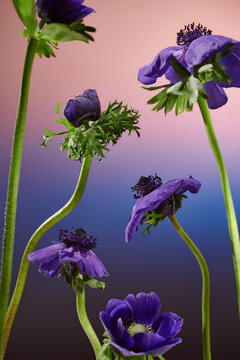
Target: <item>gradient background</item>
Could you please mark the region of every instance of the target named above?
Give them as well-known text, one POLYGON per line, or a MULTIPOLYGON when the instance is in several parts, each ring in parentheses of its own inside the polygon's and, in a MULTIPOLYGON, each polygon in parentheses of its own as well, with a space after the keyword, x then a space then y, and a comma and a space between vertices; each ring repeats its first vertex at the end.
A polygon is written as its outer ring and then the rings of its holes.
MULTIPOLYGON (((57 240, 59 228, 81 227, 99 239, 96 252, 102 259, 111 275, 108 279, 105 292, 87 290, 87 310, 99 336, 104 331, 97 316, 111 297, 123 298, 129 293, 155 291, 163 302, 163 311, 173 311, 184 317, 184 325, 181 334, 183 342, 165 355, 168 360, 201 360, 201 274, 196 260, 167 219, 148 237, 141 239, 141 229, 129 245, 124 243, 124 229, 129 218, 134 201, 130 188, 137 182, 140 176, 158 173, 164 182, 177 177, 185 177, 190 174, 202 182, 202 187, 198 195, 190 195, 177 215, 177 219, 199 247, 207 260, 211 276, 211 311, 212 353, 214 359, 237 358, 239 351, 239 325, 232 257, 224 205, 217 168, 207 140, 201 117, 196 105, 193 113, 185 113, 177 117, 171 112, 166 118, 162 112, 153 113, 146 102, 150 94, 143 90, 136 80, 138 68, 150 62, 161 49, 175 44, 176 32, 191 21, 200 22, 211 29, 213 33, 239 39, 239 2, 235 0, 224 2, 203 0, 199 2, 185 1, 162 2, 158 0, 102 1, 87 0, 85 4, 95 8, 97 13, 87 17, 84 23, 97 27, 95 42, 88 45, 78 42, 60 44, 56 59, 35 59, 32 76, 26 128, 18 205, 13 280, 15 280, 22 253, 26 243, 35 230, 42 222, 66 203, 74 190, 81 164, 71 161, 59 151, 60 141, 56 140, 48 145, 46 150, 39 147, 45 126, 54 132, 63 128, 55 122, 54 108, 58 101, 65 104, 67 100, 89 88, 96 88, 104 110, 110 100, 122 100, 141 112, 142 138, 124 136, 101 163, 94 160, 84 196, 75 210, 46 234, 37 247, 49 246, 53 240, 57 240)), ((6 360, 23 359, 27 360, 74 359, 94 359, 91 348, 78 322, 76 314, 74 292, 61 280, 51 280, 39 274, 36 266, 32 265, 9 343, 6 360)), ((26 41, 21 34, 22 27, 10 0, 0 3, 1 22, 0 93, 1 99, 0 204, 2 229, 5 203, 11 144, 26 46, 26 41)), ((226 106, 212 112, 215 129, 227 167, 238 217, 240 213, 239 177, 240 173, 239 159, 239 111, 239 89, 227 89, 229 100, 226 106)))

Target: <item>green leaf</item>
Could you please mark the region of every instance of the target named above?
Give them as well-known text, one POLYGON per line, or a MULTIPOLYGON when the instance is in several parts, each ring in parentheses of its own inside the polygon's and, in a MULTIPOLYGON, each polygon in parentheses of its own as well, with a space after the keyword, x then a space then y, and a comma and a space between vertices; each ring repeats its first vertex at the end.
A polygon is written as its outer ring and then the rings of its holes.
POLYGON ((166 97, 167 93, 167 89, 166 89, 162 91, 150 99, 148 100, 147 104, 153 104, 161 101, 161 99, 166 97))
POLYGON ((28 32, 27 28, 23 28, 22 33, 25 38, 27 38, 29 36, 29 32, 28 32))
POLYGON ((197 103, 198 95, 198 89, 196 80, 200 81, 192 75, 188 78, 188 79, 186 83, 186 88, 189 94, 188 102, 191 107, 196 101, 197 103))
POLYGON ((105 343, 101 348, 99 354, 98 352, 97 360, 112 360, 112 349, 111 344, 107 343, 105 343))
POLYGON ((43 55, 48 58, 52 57, 56 57, 54 52, 50 45, 43 39, 42 38, 39 42, 37 50, 37 53, 40 58, 42 58, 43 55))
POLYGON ((105 282, 102 282, 94 278, 87 275, 83 275, 83 279, 84 283, 92 288, 97 289, 97 288, 101 288, 103 291, 106 285, 105 282))
POLYGON ((84 280, 78 276, 76 277, 71 279, 71 284, 70 284, 72 288, 73 288, 76 293, 82 293, 84 288, 84 280))
POLYGON ((184 90, 182 95, 178 96, 176 101, 175 114, 177 115, 183 112, 187 109, 188 103, 188 95, 187 91, 184 90))
POLYGON ((165 110, 165 115, 172 110, 175 104, 177 99, 177 95, 171 94, 167 96, 167 99, 164 110, 165 110))
POLYGON ((161 354, 159 357, 160 360, 165 360, 165 359, 161 354))
MULTIPOLYGON (((162 109, 165 105, 167 100, 167 89, 165 89, 158 94, 158 102, 156 106, 151 110, 155 111, 158 111, 162 109)), ((148 103, 150 103, 149 101, 148 103)))
POLYGON ((69 25, 65 24, 57 23, 50 23, 45 26, 40 32, 40 36, 47 36, 52 39, 59 42, 65 42, 69 41, 78 40, 88 43, 90 39, 90 41, 94 41, 93 37, 87 33, 89 31, 94 33, 95 29, 91 27, 86 27, 81 21, 69 25))
POLYGON ((167 89, 167 95, 171 94, 178 95, 182 95, 183 93, 184 83, 183 81, 179 81, 179 82, 171 86, 167 89))
POLYGON ((202 66, 198 69, 198 72, 199 74, 212 71, 213 69, 213 64, 206 64, 202 66))
POLYGON ((148 87, 142 86, 143 89, 150 91, 157 90, 161 88, 166 88, 171 86, 171 84, 167 84, 165 85, 160 86, 148 87))
POLYGON ((34 35, 36 33, 37 29, 37 22, 36 17, 34 0, 13 0, 13 3, 18 14, 21 20, 28 30, 30 34, 30 35, 34 35))

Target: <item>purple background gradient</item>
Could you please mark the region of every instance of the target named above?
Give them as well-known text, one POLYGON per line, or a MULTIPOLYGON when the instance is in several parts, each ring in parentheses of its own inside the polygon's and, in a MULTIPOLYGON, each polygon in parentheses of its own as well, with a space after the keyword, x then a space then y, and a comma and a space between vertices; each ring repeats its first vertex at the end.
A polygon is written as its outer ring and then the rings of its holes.
MULTIPOLYGON (((40 224, 67 202, 73 191, 80 169, 80 164, 67 159, 66 154, 59 152, 60 142, 56 140, 49 144, 46 150, 39 147, 45 127, 55 131, 63 129, 54 120, 55 116, 54 109, 57 102, 65 104, 67 100, 89 88, 96 88, 104 110, 110 100, 122 100, 141 112, 142 138, 124 136, 102 162, 94 161, 84 196, 75 210, 47 233, 39 243, 38 248, 50 245, 52 241, 57 240, 59 228, 81 227, 99 239, 96 252, 101 258, 110 273, 105 291, 87 290, 87 310, 99 336, 103 331, 97 314, 104 309, 109 297, 123 298, 129 293, 155 291, 163 301, 163 311, 173 311, 185 318, 182 333, 183 343, 166 354, 166 360, 201 360, 201 275, 197 262, 167 219, 144 240, 141 236, 141 229, 130 244, 124 244, 124 229, 129 218, 134 201, 130 188, 136 183, 141 175, 158 174, 164 182, 177 177, 185 177, 190 174, 202 182, 202 187, 198 195, 190 195, 176 217, 204 254, 210 269, 211 279, 211 321, 213 358, 221 360, 231 358, 236 359, 239 352, 239 325, 232 257, 224 205, 217 168, 207 140, 202 120, 197 105, 192 113, 185 113, 177 117, 171 112, 166 118, 162 112, 154 113, 146 103, 149 95, 136 80, 138 68, 150 62, 161 49, 175 44, 176 32, 191 21, 199 22, 213 30, 213 33, 239 39, 239 2, 232 0, 225 2, 203 0, 198 3, 187 0, 183 2, 174 0, 170 3, 157 0, 89 1, 84 2, 98 12, 87 17, 84 23, 97 27, 95 42, 89 45, 79 42, 60 44, 56 59, 35 59, 32 76, 22 164, 17 219, 13 282, 15 281, 22 253, 29 238, 40 224)), ((31 265, 24 294, 15 321, 5 360, 20 358, 26 360, 75 359, 94 359, 90 345, 78 322, 76 314, 74 292, 61 280, 50 280, 39 274, 36 266, 31 265)), ((5 203, 11 144, 26 46, 26 41, 21 34, 22 27, 11 1, 0 3, 1 23, 1 77, 0 90, 1 94, 0 211, 2 228, 5 203)), ((240 217, 239 175, 240 89, 227 89, 229 100, 225 107, 212 112, 214 124, 228 171, 238 217, 240 217)))

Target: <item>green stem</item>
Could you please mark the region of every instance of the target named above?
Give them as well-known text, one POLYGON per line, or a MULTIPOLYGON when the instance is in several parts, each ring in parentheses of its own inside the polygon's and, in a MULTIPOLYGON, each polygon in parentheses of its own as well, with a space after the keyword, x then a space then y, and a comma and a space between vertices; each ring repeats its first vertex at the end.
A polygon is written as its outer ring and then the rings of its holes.
POLYGON ((83 289, 81 293, 80 292, 76 294, 76 302, 77 312, 80 323, 90 342, 93 348, 95 354, 96 360, 101 347, 101 345, 97 336, 94 330, 93 329, 86 312, 85 301, 85 291, 83 286, 83 289))
POLYGON ((13 250, 14 244, 15 225, 17 201, 22 153, 24 133, 27 110, 31 73, 34 58, 38 44, 38 40, 30 38, 28 44, 25 59, 23 71, 21 88, 17 115, 14 133, 10 167, 8 183, 8 188, 5 215, 4 235, 3 240, 0 279, 0 297, 1 301, 0 306, 0 356, 3 340, 3 334, 9 295, 12 267, 13 250))
POLYGON ((214 155, 218 166, 220 176, 225 204, 228 222, 229 231, 232 249, 232 253, 235 272, 236 281, 239 312, 240 315, 240 248, 239 235, 237 221, 232 198, 228 177, 224 162, 221 153, 215 134, 213 126, 209 109, 206 100, 199 96, 198 102, 205 126, 210 145, 212 149, 214 155))
POLYGON ((27 245, 24 252, 21 263, 16 284, 12 298, 8 309, 4 335, 3 350, 3 354, 0 358, 2 360, 6 349, 7 344, 11 329, 19 303, 21 298, 25 283, 29 266, 29 262, 27 256, 29 253, 33 252, 38 242, 47 231, 58 222, 63 218, 69 214, 76 206, 80 200, 84 192, 92 160, 92 155, 87 155, 84 159, 82 165, 79 178, 74 192, 72 196, 68 202, 58 211, 44 222, 35 232, 32 236, 27 245))
POLYGON ((194 243, 186 233, 173 215, 170 215, 169 218, 178 233, 190 249, 196 258, 198 262, 201 269, 202 275, 202 332, 203 354, 203 360, 211 360, 210 336, 210 280, 208 268, 206 263, 201 253, 194 243))

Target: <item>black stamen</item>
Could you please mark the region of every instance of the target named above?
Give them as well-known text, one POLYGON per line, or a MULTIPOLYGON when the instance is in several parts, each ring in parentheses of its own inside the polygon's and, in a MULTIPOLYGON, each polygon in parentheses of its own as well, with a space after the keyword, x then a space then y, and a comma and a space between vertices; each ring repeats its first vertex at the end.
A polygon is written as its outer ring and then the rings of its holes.
POLYGON ((70 231, 64 230, 60 230, 59 235, 59 239, 69 246, 76 246, 81 249, 90 250, 96 247, 97 239, 90 235, 87 235, 85 231, 80 228, 78 228, 74 230, 69 232, 70 231))
POLYGON ((162 185, 162 181, 160 177, 156 176, 158 175, 156 173, 154 177, 151 175, 147 177, 141 176, 138 182, 135 186, 131 187, 132 191, 135 191, 136 193, 134 196, 135 200, 136 199, 140 198, 150 193, 157 188, 162 185))
POLYGON ((199 24, 196 26, 193 21, 193 23, 191 24, 185 25, 183 30, 182 28, 177 34, 177 45, 188 45, 194 40, 199 37, 212 34, 212 31, 202 26, 204 25, 199 24))

